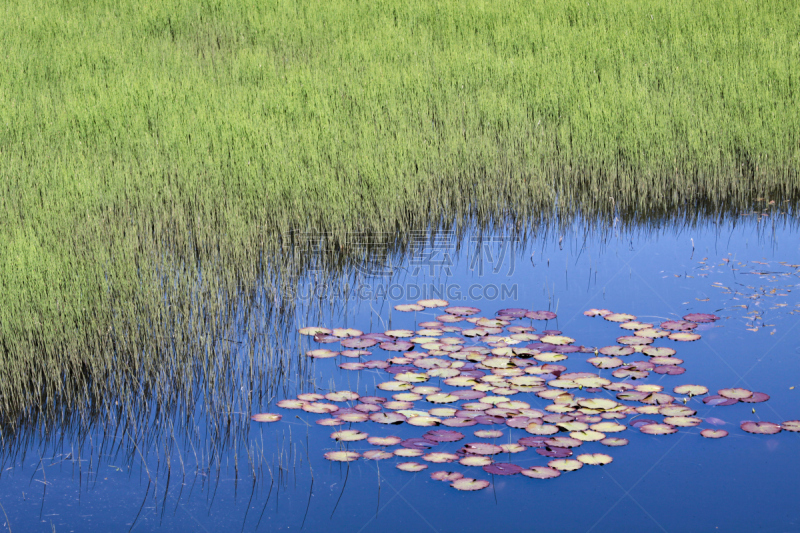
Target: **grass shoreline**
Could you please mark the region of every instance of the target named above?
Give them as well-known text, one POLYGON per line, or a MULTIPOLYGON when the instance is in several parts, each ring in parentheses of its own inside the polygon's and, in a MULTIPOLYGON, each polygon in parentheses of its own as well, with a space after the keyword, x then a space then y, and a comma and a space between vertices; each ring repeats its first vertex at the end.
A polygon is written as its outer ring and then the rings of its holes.
POLYGON ((476 218, 482 220, 547 218, 572 214, 641 217, 659 213, 748 209, 759 196, 796 206, 800 184, 800 4, 717 0, 705 3, 545 1, 460 4, 456 2, 328 3, 324 9, 305 1, 268 3, 245 0, 97 2, 8 2, 0 21, 0 190, 0 396, 6 413, 37 400, 25 388, 54 393, 70 383, 85 389, 124 366, 132 382, 164 365, 164 360, 141 362, 158 320, 184 328, 165 308, 164 282, 172 283, 165 300, 189 313, 193 281, 202 267, 214 272, 200 292, 212 302, 218 293, 232 294, 262 273, 262 256, 278 271, 284 237, 294 228, 330 231, 343 243, 349 231, 392 233, 476 218), (131 336, 124 349, 110 341, 122 331, 131 336))

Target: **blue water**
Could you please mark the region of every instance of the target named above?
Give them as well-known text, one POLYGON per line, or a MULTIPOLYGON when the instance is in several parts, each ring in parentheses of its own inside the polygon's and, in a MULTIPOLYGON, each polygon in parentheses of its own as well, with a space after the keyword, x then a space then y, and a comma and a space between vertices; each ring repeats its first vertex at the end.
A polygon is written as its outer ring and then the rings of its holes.
MULTIPOLYGON (((514 245, 496 237, 485 246, 466 238, 458 254, 446 238, 395 267, 390 277, 360 277, 352 297, 332 315, 313 325, 351 327, 374 332, 395 329, 420 329, 415 325, 443 313, 439 310, 402 314, 391 307, 418 299, 415 288, 449 287, 451 297, 471 293, 474 298, 451 299, 451 304, 477 306, 485 317, 510 306, 557 312, 556 321, 533 321, 537 330, 557 328, 586 346, 607 346, 626 332, 613 323, 582 315, 588 308, 605 308, 656 323, 692 312, 716 313, 722 320, 699 329, 703 339, 688 344, 659 339, 654 345, 675 347, 687 371, 679 376, 652 374, 639 382, 663 384, 666 392, 686 383, 706 385, 711 391, 736 386, 771 395, 766 403, 710 407, 695 398, 688 403, 703 418, 711 416, 725 421, 729 437, 715 440, 701 438, 698 428, 685 428, 670 436, 648 436, 633 428, 617 435, 631 440, 628 446, 613 448, 586 442, 579 451, 608 453, 615 461, 603 467, 586 466, 551 480, 533 480, 520 475, 492 477, 477 467, 432 464, 422 473, 401 472, 394 465, 419 458, 331 463, 322 454, 340 447, 328 435, 337 429, 314 424, 322 415, 278 409, 272 400, 253 410, 284 414, 280 423, 252 424, 250 434, 227 452, 221 468, 203 471, 203 453, 186 446, 167 451, 147 448, 116 456, 99 447, 100 434, 80 443, 67 435, 63 444, 43 450, 34 441, 25 456, 7 460, 0 482, 3 526, 14 531, 227 531, 232 530, 395 531, 784 531, 799 531, 800 434, 750 435, 738 428, 742 420, 800 420, 800 278, 800 236, 796 230, 746 223, 740 225, 610 236, 601 242, 576 232, 514 245), (436 470, 454 470, 493 483, 479 492, 459 492, 429 477, 436 470), (163 465, 169 456, 172 468, 168 481, 163 465), (82 462, 77 465, 75 447, 82 447, 82 462), (483 252, 482 271, 475 250, 483 252)), ((314 360, 310 379, 321 389, 354 390, 363 395, 391 396, 374 385, 391 377, 380 370, 344 371, 336 366, 351 359, 314 360)), ((420 436, 430 428, 380 425, 368 422, 352 426, 371 435, 420 436)), ((503 459, 521 466, 544 465, 549 461, 530 450, 503 459)), ((568 370, 611 374, 585 363, 586 354, 569 354, 568 370)), ((440 444, 434 451, 456 451, 466 442, 486 441, 471 435, 481 425, 457 430, 467 435, 461 442, 440 444)), ((512 397, 541 409, 550 402, 522 392, 512 397)), ((502 427, 502 443, 529 436, 524 430, 502 427)), ((312 391, 313 387, 299 380, 291 385, 292 393, 312 391)), ((349 444, 348 448, 359 451, 374 448, 364 441, 349 444)), ((397 355, 374 348, 372 358, 386 359, 397 355)), ((304 336, 301 349, 318 347, 304 336)))

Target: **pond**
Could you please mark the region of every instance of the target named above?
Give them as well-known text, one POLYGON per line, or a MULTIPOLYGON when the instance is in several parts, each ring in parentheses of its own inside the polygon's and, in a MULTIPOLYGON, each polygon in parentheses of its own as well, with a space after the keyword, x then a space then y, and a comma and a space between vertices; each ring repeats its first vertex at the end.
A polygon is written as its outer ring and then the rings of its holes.
POLYGON ((54 426, 18 433, 6 444, 0 487, 3 521, 15 531, 214 531, 218 530, 397 531, 485 531, 489 530, 618 531, 794 530, 800 528, 797 482, 800 471, 800 329, 800 235, 792 224, 756 214, 733 221, 621 230, 613 224, 587 231, 581 224, 547 235, 530 236, 478 231, 420 233, 401 257, 371 245, 362 261, 341 272, 315 271, 313 252, 302 280, 282 294, 258 286, 235 304, 236 326, 226 331, 228 365, 217 368, 226 413, 210 412, 211 400, 195 400, 192 409, 161 417, 157 400, 142 417, 112 416, 118 425, 62 417, 54 426), (293 310, 281 319, 265 312, 279 301, 293 300, 293 310))

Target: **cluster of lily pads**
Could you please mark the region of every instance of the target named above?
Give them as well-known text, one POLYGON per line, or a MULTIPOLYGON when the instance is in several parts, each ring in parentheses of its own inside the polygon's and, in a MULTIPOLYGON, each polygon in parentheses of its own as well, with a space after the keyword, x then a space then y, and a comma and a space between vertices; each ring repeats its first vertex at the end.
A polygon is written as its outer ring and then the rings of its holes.
MULTIPOLYGON (((310 358, 348 358, 338 366, 346 370, 381 369, 392 377, 376 386, 393 396, 363 396, 351 391, 303 394, 277 402, 278 407, 327 416, 315 421, 322 426, 349 426, 331 433, 331 438, 341 443, 365 441, 375 448, 361 451, 343 449, 326 452, 325 457, 332 461, 403 459, 396 466, 403 471, 420 472, 432 464, 458 463, 467 467, 481 467, 488 475, 521 475, 538 479, 554 478, 587 465, 604 465, 613 461, 610 455, 591 450, 573 457, 575 449, 596 442, 607 447, 627 446, 628 440, 616 435, 632 428, 649 435, 667 435, 705 423, 716 425, 725 423, 713 416, 702 420, 687 403, 700 396, 708 406, 726 406, 741 402, 756 403, 770 399, 766 394, 738 388, 722 389, 712 396, 704 385, 676 385, 670 395, 660 384, 635 383, 651 374, 679 375, 686 372, 673 347, 652 345, 657 338, 686 343, 699 339, 698 324, 719 320, 716 315, 696 313, 658 324, 639 322, 633 315, 592 308, 583 314, 618 324, 627 333, 617 338, 617 344, 598 348, 575 345, 575 340, 554 329, 537 332, 530 322, 556 319, 555 312, 515 309, 500 309, 495 317, 479 317, 479 308, 450 305, 444 300, 430 299, 394 307, 399 311, 412 312, 445 308, 435 320, 419 322, 415 331, 400 329, 368 334, 351 328, 304 327, 299 331, 321 345, 339 344, 341 350, 319 347, 306 352, 310 358), (419 437, 371 436, 351 425, 370 422, 388 426, 404 424, 431 429, 419 437), (518 454, 530 449, 550 462, 528 468, 496 460, 502 454, 518 454), (475 438, 494 442, 468 442, 453 452, 433 451, 437 445, 465 440, 463 429, 478 425, 490 426, 473 432, 475 438), (568 372, 564 362, 579 356, 600 371, 611 370, 609 378, 593 372, 568 372), (498 443, 507 428, 524 430, 528 435, 513 442, 498 443), (369 358, 374 348, 396 354, 387 360, 369 358), (550 403, 540 409, 519 398, 534 400, 533 396, 550 403), (636 353, 648 359, 625 361, 636 353), (660 421, 643 416, 661 416, 660 421), (406 460, 417 457, 425 463, 406 460)), ((489 481, 442 469, 431 474, 432 479, 446 481, 458 490, 478 490, 490 486, 489 481)), ((783 430, 800 432, 800 420, 777 423, 758 421, 741 422, 741 430, 757 434, 773 434, 783 430)), ((728 436, 724 429, 706 428, 699 433, 708 439, 728 436)), ((252 416, 257 422, 277 422, 280 414, 263 413, 252 416)))

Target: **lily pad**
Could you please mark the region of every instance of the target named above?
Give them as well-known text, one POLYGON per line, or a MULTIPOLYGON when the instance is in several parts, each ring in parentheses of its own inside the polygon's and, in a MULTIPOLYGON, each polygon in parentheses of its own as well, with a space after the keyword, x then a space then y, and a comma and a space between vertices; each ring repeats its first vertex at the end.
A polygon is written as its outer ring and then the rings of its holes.
POLYGON ((474 433, 475 436, 479 438, 485 438, 489 439, 494 438, 498 438, 503 436, 503 432, 498 430, 476 430, 474 433))
POLYGON ((598 350, 601 354, 615 357, 622 356, 627 356, 632 354, 636 351, 631 346, 624 346, 614 345, 612 346, 608 346, 601 348, 598 350))
POLYGON ((288 409, 302 409, 307 402, 300 400, 288 399, 278 401, 276 405, 281 408, 288 409))
POLYGON ((745 398, 740 399, 741 402, 750 403, 758 403, 766 401, 770 399, 770 396, 764 393, 758 392, 753 392, 752 396, 745 398))
POLYGON ((647 424, 638 428, 643 433, 651 435, 666 435, 676 433, 677 429, 673 426, 668 424, 657 423, 647 424))
POLYGON ((707 397, 703 399, 703 402, 709 405, 714 406, 725 406, 734 405, 740 401, 736 399, 727 398, 717 395, 707 396, 707 397))
POLYGON ((411 472, 419 472, 428 468, 428 466, 426 465, 414 462, 404 462, 395 466, 402 471, 411 472))
POLYGON ((406 312, 420 311, 424 310, 424 307, 418 304, 399 304, 394 307, 397 311, 406 312))
POLYGON ((673 333, 668 336, 668 338, 675 341, 688 342, 699 340, 701 337, 701 335, 692 333, 679 332, 673 333))
POLYGON ((459 463, 465 466, 485 466, 490 464, 493 462, 491 458, 487 456, 475 455, 466 455, 460 459, 459 463))
POLYGON ((781 426, 775 423, 760 421, 762 422, 750 421, 745 421, 740 424, 741 429, 749 433, 758 434, 775 434, 781 432, 781 426))
POLYGON ((561 475, 560 471, 554 468, 547 467, 541 466, 533 466, 533 467, 526 469, 520 471, 521 474, 527 477, 535 479, 551 479, 557 477, 561 475))
POLYGON ((580 469, 584 464, 580 461, 572 459, 556 459, 548 462, 548 467, 561 471, 572 471, 580 469))
POLYGON ((304 327, 299 329, 299 333, 303 335, 310 336, 314 336, 318 334, 331 334, 332 330, 324 327, 310 326, 308 327, 304 327))
POLYGON ((315 349, 307 352, 306 351, 306 355, 310 357, 319 359, 332 358, 338 356, 339 352, 326 349, 315 349))
POLYGON ((728 389, 723 389, 718 391, 719 396, 726 398, 740 400, 751 397, 754 394, 750 391, 745 389, 739 388, 730 388, 728 389))
POLYGON ((446 314, 447 313, 452 315, 467 316, 473 315, 481 311, 479 309, 474 307, 458 306, 453 307, 449 307, 444 310, 446 314))
POLYGON ((514 475, 519 473, 523 470, 520 466, 510 463, 493 463, 493 464, 482 467, 488 473, 494 475, 514 475))
POLYGON ((668 347, 663 347, 647 346, 642 349, 642 353, 648 356, 653 357, 668 357, 674 355, 677 351, 668 347))
POLYGON ((637 318, 633 315, 622 313, 612 313, 603 315, 603 319, 613 322, 620 323, 632 321, 637 318))
POLYGON ((609 437, 598 442, 606 446, 613 447, 626 446, 629 442, 627 439, 615 437, 609 437))
POLYGON ((251 416, 251 420, 258 422, 264 422, 268 423, 280 421, 282 419, 282 415, 278 414, 268 413, 258 413, 260 414, 255 414, 251 416))
POLYGON ((362 432, 357 430, 341 430, 343 431, 338 431, 331 434, 330 437, 338 441, 345 442, 350 442, 364 440, 368 438, 368 434, 362 432))
POLYGON ((714 439, 718 438, 722 438, 728 436, 728 432, 724 430, 718 429, 703 429, 700 434, 704 437, 714 439))
POLYGON ((383 424, 400 424, 406 421, 407 419, 404 415, 394 412, 386 413, 382 412, 380 413, 375 413, 369 416, 371 421, 383 424))
POLYGON ((455 454, 443 452, 432 452, 422 456, 422 459, 428 462, 437 463, 447 463, 455 461, 459 459, 459 456, 455 454))
POLYGON ((577 456, 576 459, 584 464, 589 465, 596 465, 600 466, 608 464, 612 462, 613 458, 607 454, 597 453, 591 453, 589 454, 582 454, 577 456))
POLYGON ((345 462, 354 461, 361 457, 361 453, 350 451, 332 451, 324 454, 324 456, 327 460, 341 462, 345 462))
POLYGON ((479 480, 471 478, 462 478, 452 482, 451 486, 457 490, 466 491, 474 491, 484 489, 491 485, 487 480, 479 480))
POLYGON ((377 446, 393 446, 398 444, 403 441, 400 437, 392 436, 382 437, 375 436, 367 438, 367 441, 371 444, 377 446))
POLYGON ((362 457, 369 460, 381 460, 388 459, 394 456, 393 453, 381 450, 370 450, 363 452, 362 457))
POLYGON ((439 471, 431 473, 431 479, 439 481, 446 481, 450 482, 458 480, 463 478, 463 474, 456 472, 439 471))
POLYGON ((782 429, 787 431, 796 432, 800 432, 800 420, 793 420, 789 421, 786 421, 781 424, 782 429))
POLYGON ((359 394, 351 391, 339 391, 326 394, 325 397, 328 401, 339 402, 353 401, 359 399, 359 394))
POLYGON ((446 301, 441 299, 427 299, 423 300, 418 300, 417 304, 422 306, 425 308, 430 308, 445 307, 450 304, 446 301))
POLYGON ((438 430, 432 430, 427 432, 424 436, 425 439, 430 440, 436 442, 456 442, 464 438, 463 434, 457 431, 440 429, 438 430))
POLYGON ((682 385, 674 388, 673 391, 677 394, 686 395, 690 397, 704 395, 708 393, 708 388, 704 386, 698 385, 682 385))
POLYGON ((683 319, 689 321, 699 323, 710 323, 720 319, 721 318, 713 314, 699 313, 693 313, 684 316, 683 319))
POLYGON ((589 442, 599 441, 607 437, 604 433, 596 431, 589 429, 590 430, 576 431, 570 432, 570 437, 582 441, 589 442))
POLYGON ((671 321, 667 321, 660 324, 661 329, 672 331, 691 331, 697 327, 697 323, 692 322, 688 321, 679 321, 673 320, 671 321))
POLYGON ((496 445, 487 443, 470 443, 465 445, 463 449, 465 453, 477 455, 494 455, 502 452, 502 448, 496 445))
POLYGON ((423 455, 423 451, 417 448, 400 448, 393 451, 394 455, 401 457, 419 457, 423 455))

